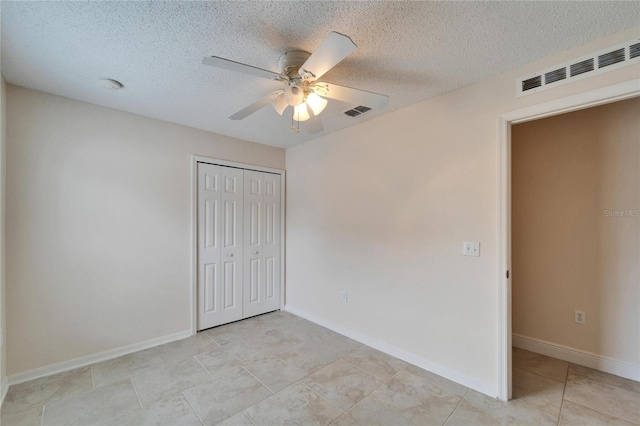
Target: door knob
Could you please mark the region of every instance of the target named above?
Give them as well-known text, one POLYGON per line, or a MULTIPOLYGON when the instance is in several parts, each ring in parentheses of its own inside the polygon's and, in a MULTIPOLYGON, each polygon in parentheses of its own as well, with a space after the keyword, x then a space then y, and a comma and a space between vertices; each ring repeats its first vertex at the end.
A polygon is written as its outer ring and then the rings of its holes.
POLYGON ((228 253, 228 257, 233 257, 234 256, 233 253, 228 253))
POLYGON ((255 254, 259 254, 259 251, 255 250, 257 251, 252 252, 255 254))

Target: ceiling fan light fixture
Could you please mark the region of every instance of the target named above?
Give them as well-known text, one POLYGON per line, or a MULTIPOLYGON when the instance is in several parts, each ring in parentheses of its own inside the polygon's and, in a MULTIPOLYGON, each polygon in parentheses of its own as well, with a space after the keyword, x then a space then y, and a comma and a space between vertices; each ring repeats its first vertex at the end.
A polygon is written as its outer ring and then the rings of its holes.
POLYGON ((307 95, 306 102, 313 112, 315 116, 319 115, 324 109, 329 101, 312 92, 307 95))
POLYGON ((295 106, 294 109, 293 118, 294 120, 299 122, 309 120, 310 116, 307 109, 307 105, 305 103, 301 103, 301 104, 295 106))
POLYGON ((286 86, 284 93, 285 99, 288 105, 295 106, 302 104, 304 101, 304 93, 303 89, 295 85, 291 86, 286 86))

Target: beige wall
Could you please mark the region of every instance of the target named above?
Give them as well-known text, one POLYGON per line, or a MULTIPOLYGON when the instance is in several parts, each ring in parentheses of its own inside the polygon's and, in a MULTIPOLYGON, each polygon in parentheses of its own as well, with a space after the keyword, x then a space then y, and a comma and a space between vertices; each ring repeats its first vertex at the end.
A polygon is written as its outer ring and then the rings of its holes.
POLYGON ((7 283, 8 373, 12 374, 186 330, 190 327, 191 244, 190 237, 191 154, 284 169, 284 150, 252 143, 9 85, 8 90, 7 203, 7 283))
POLYGON ((515 333, 636 364, 640 363, 640 220, 637 213, 640 209, 640 97, 598 107, 517 125, 512 127, 512 219, 513 329, 515 333), (574 322, 574 310, 586 311, 587 324, 583 325, 574 322), (624 216, 611 216, 610 214, 621 211, 624 216))
POLYGON ((5 223, 6 201, 5 191, 6 181, 6 123, 6 84, 3 77, 0 75, 0 330, 2 342, 0 349, 0 384, 4 384, 7 376, 7 363, 6 350, 7 346, 6 337, 6 277, 5 223))
POLYGON ((431 365, 493 395, 498 393, 498 356, 497 185, 498 168, 497 118, 499 114, 546 101, 638 78, 640 67, 635 65, 521 98, 516 97, 516 78, 638 36, 640 28, 634 28, 526 66, 300 145, 287 150, 287 305, 298 310, 423 359, 431 365), (462 257, 463 241, 481 241, 481 257, 462 257), (349 291, 348 303, 340 302, 341 290, 349 291))

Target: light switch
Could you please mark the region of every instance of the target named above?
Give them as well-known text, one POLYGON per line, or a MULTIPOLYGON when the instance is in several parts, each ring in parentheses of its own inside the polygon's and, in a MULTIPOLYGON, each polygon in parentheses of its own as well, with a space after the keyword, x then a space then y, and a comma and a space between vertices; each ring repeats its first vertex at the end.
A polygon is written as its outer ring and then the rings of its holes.
POLYGON ((478 242, 464 242, 463 249, 463 255, 468 256, 472 256, 479 257, 480 255, 480 243, 478 242))

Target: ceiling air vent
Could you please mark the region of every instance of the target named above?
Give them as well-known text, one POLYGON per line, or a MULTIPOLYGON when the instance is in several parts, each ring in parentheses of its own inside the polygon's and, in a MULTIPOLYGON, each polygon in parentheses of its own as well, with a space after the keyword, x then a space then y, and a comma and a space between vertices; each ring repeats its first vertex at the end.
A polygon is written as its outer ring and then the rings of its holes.
POLYGON ((640 37, 575 59, 522 77, 517 80, 517 96, 526 95, 562 85, 585 78, 634 64, 640 64, 640 37))
POLYGON ((572 77, 589 72, 594 70, 594 58, 589 58, 589 59, 570 65, 570 76, 572 77))
POLYGON ((370 107, 362 106, 358 106, 354 108, 344 112, 344 114, 350 117, 354 118, 367 112, 371 110, 371 108, 370 107))
POLYGON ((621 48, 605 54, 598 56, 598 64, 599 68, 603 68, 623 61, 625 60, 625 49, 621 48))

